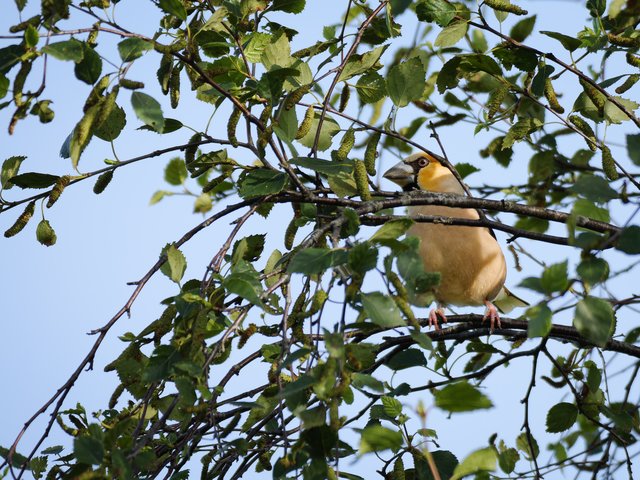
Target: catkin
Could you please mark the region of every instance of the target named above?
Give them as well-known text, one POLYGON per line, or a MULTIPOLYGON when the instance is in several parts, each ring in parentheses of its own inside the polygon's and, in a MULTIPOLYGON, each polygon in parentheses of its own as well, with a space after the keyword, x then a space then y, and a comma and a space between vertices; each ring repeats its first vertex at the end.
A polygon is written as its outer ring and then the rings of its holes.
POLYGON ((180 96, 180 69, 174 68, 171 72, 169 84, 170 94, 170 103, 172 108, 174 109, 178 107, 180 96))
POLYGON ((296 218, 293 218, 289 224, 285 232, 284 241, 284 245, 287 250, 292 250, 295 238, 298 228, 298 226, 296 222, 296 218))
POLYGON ((350 89, 346 82, 342 90, 340 98, 339 109, 338 107, 339 112, 343 112, 345 110, 349 100, 350 96, 350 89))
POLYGON ((621 94, 627 91, 628 90, 640 80, 640 74, 632 74, 626 79, 624 83, 616 88, 615 91, 617 94, 621 94))
POLYGON ((346 160, 349 153, 353 147, 355 143, 355 132, 353 128, 349 128, 345 133, 341 140, 340 146, 337 150, 332 153, 332 156, 335 161, 342 161, 346 160))
POLYGON ((26 206, 24 210, 11 227, 4 232, 4 237, 8 238, 12 237, 19 233, 27 224, 33 215, 35 209, 35 205, 36 201, 34 199, 26 206))
POLYGON ((314 116, 314 110, 313 106, 309 106, 306 112, 303 120, 300 125, 296 134, 295 139, 299 140, 309 133, 312 123, 314 116))
POLYGON ((309 92, 311 84, 307 84, 300 87, 295 90, 289 94, 285 100, 284 105, 285 110, 291 110, 302 98, 305 94, 309 92))
POLYGON ((623 47, 636 47, 638 44, 638 38, 627 37, 622 35, 619 35, 611 33, 607 33, 607 38, 611 44, 623 47))
POLYGON ((126 89, 133 90, 141 89, 145 87, 144 83, 140 81, 136 81, 124 78, 122 78, 119 83, 122 87, 126 89))
POLYGON ((236 131, 238 123, 241 117, 242 113, 240 109, 235 107, 229 119, 227 126, 227 133, 228 139, 231 144, 234 148, 238 146, 238 140, 236 136, 236 131))
POLYGON ((582 133, 587 137, 587 145, 592 151, 596 151, 597 146, 596 141, 596 137, 594 131, 586 121, 580 117, 576 115, 571 115, 568 120, 582 133))
POLYGON ((564 113, 564 109, 559 103, 557 97, 550 78, 546 78, 544 88, 544 97, 548 100, 550 108, 555 112, 560 114, 564 113))
POLYGON ((358 159, 354 160, 354 176, 356 185, 358 192, 363 201, 367 201, 371 200, 371 194, 369 189, 367 172, 363 161, 358 159))
POLYGON ((194 161, 197 150, 202 137, 200 133, 195 133, 189 140, 187 146, 184 151, 185 151, 185 164, 187 165, 194 161))
POLYGON ((49 208, 54 205, 59 198, 63 191, 70 182, 70 178, 67 174, 58 178, 56 182, 49 195, 46 207, 49 208))
POLYGON ((626 60, 628 64, 635 67, 640 68, 640 56, 635 55, 629 52, 627 52, 626 56, 626 60))
POLYGON ((159 68, 157 72, 157 77, 163 94, 166 95, 169 93, 169 82, 171 74, 173 67, 173 57, 170 53, 165 53, 162 57, 160 63, 159 68))
POLYGON ((377 149, 381 136, 381 132, 374 132, 367 143, 364 155, 364 163, 368 174, 372 176, 376 176, 376 171, 375 164, 377 156, 377 149))
POLYGON ((400 455, 395 461, 394 463, 393 472, 393 479, 396 480, 405 480, 405 469, 403 461, 400 455))
POLYGON ((615 161, 610 150, 608 146, 603 145, 602 150, 602 167, 605 174, 609 180, 616 180, 619 178, 619 174, 616 168, 615 161))
POLYGON ((100 175, 97 179, 95 185, 94 183, 93 192, 96 194, 100 194, 104 191, 111 181, 113 177, 114 170, 108 170, 100 175))
POLYGON ((579 81, 583 88, 585 93, 588 97, 593 103, 596 107, 600 113, 602 113, 606 102, 606 97, 595 87, 592 84, 581 78, 579 81))
POLYGON ((229 170, 224 172, 220 175, 214 178, 207 183, 202 189, 202 193, 207 193, 214 189, 228 178, 231 174, 233 170, 229 170))
POLYGON ((517 15, 527 15, 528 11, 523 9, 517 5, 513 4, 506 0, 484 0, 484 3, 489 6, 495 10, 510 13, 517 15))

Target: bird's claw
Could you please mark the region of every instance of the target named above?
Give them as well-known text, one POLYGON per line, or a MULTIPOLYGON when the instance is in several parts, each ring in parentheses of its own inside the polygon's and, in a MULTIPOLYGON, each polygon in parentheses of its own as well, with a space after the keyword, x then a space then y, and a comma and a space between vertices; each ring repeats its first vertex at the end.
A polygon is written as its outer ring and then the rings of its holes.
POLYGON ((501 328, 500 316, 496 307, 489 301, 485 301, 485 306, 486 304, 487 309, 483 318, 483 323, 486 319, 490 319, 490 330, 492 333, 497 323, 498 328, 501 328))
POLYGON ((435 309, 431 309, 429 313, 428 322, 429 327, 433 326, 436 332, 440 330, 438 318, 439 315, 444 323, 447 323, 447 319, 443 309, 439 307, 435 309))

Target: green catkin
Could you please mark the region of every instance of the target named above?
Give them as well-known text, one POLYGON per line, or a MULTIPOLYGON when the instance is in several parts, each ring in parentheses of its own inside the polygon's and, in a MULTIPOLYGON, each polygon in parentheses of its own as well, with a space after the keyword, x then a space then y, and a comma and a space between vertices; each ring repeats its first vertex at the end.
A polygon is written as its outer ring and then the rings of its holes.
POLYGON ((15 25, 10 27, 9 30, 10 33, 17 33, 25 30, 31 25, 35 27, 39 26, 40 20, 40 15, 36 15, 32 17, 15 25))
POLYGON ((632 74, 626 79, 624 83, 615 89, 616 94, 621 94, 627 91, 628 90, 637 83, 640 78, 640 74, 632 74))
POLYGON ((83 107, 83 112, 85 113, 94 105, 101 101, 103 92, 109 85, 110 79, 108 75, 104 75, 95 85, 91 91, 83 107))
POLYGON ((300 87, 296 89, 288 95, 284 102, 284 106, 285 110, 290 110, 301 100, 303 96, 309 92, 311 84, 307 84, 300 87))
POLYGON ((346 82, 342 90, 340 98, 339 109, 338 107, 339 112, 343 112, 346 108, 348 104, 350 96, 350 89, 346 82))
POLYGON ((273 132, 273 125, 269 125, 258 133, 257 146, 264 156, 264 150, 269 143, 273 132))
POLYGON ((629 52, 627 52, 626 56, 626 60, 628 64, 635 67, 640 68, 640 56, 635 55, 629 52))
POLYGON ((355 143, 355 132, 353 128, 349 128, 345 133, 341 140, 340 146, 336 151, 332 152, 332 156, 335 161, 342 161, 346 160, 349 153, 353 147, 355 143))
POLYGON ((130 79, 122 78, 119 83, 122 87, 126 89, 133 90, 141 89, 145 87, 145 85, 143 82, 131 80, 130 79))
POLYGON ((609 180, 616 180, 619 178, 619 174, 616 168, 615 161, 609 148, 605 144, 602 148, 602 167, 605 174, 609 180))
POLYGON ((590 126, 585 120, 580 117, 576 115, 571 115, 568 120, 582 133, 588 138, 587 144, 590 149, 595 152, 597 147, 595 134, 593 130, 590 126))
POLYGON ((636 47, 638 44, 638 39, 610 33, 607 33, 607 37, 610 43, 617 46, 624 47, 636 47))
POLYGON ((376 171, 375 164, 377 157, 377 149, 381 136, 381 132, 374 132, 367 143, 364 155, 364 162, 367 172, 371 176, 376 176, 376 171))
POLYGON ((496 115, 500 108, 504 99, 505 99, 508 92, 508 88, 506 85, 502 85, 495 89, 486 105, 487 111, 487 118, 492 119, 496 115))
POLYGON ((202 193, 208 193, 226 180, 231 174, 233 170, 229 170, 224 172, 220 175, 214 178, 207 183, 202 189, 202 193))
POLYGON ((527 15, 528 11, 523 9, 520 7, 505 0, 484 0, 484 3, 495 10, 503 12, 512 13, 516 15, 527 15))
POLYGON ((101 22, 96 22, 93 26, 94 28, 89 34, 87 38, 87 43, 90 47, 95 48, 97 45, 97 40, 99 32, 99 30, 101 22))
POLYGON ((194 161, 197 150, 202 137, 200 133, 195 133, 189 140, 186 148, 185 149, 185 164, 187 165, 194 161))
POLYGON ((390 270, 387 273, 387 277, 390 282, 396 290, 398 297, 408 301, 408 293, 404 285, 396 273, 390 270))
POLYGON ((284 245, 287 250, 292 250, 295 238, 298 228, 298 226, 296 222, 296 218, 293 218, 289 224, 285 232, 284 241, 284 245))
POLYGON ((174 68, 171 72, 169 84, 170 92, 170 103, 172 108, 174 109, 178 107, 180 96, 180 69, 174 68))
POLYGON ((550 108, 555 112, 560 114, 564 113, 564 108, 559 104, 556 93, 554 89, 550 78, 546 78, 544 88, 544 97, 548 100, 550 108))
POLYGON ((4 237, 9 238, 14 236, 24 229, 28 222, 32 217, 35 209, 35 205, 36 201, 34 199, 26 206, 24 210, 11 227, 4 232, 4 237))
POLYGON ((114 86, 114 89, 105 97, 101 100, 99 109, 98 109, 94 123, 95 125, 99 126, 103 124, 109 117, 116 105, 116 100, 118 92, 118 88, 114 86))
POLYGON ((354 176, 357 189, 360 196, 362 200, 367 201, 371 200, 371 194, 369 189, 367 172, 363 161, 358 159, 354 160, 354 176))
POLYGON ((93 190, 94 194, 100 194, 104 191, 111 181, 113 177, 114 170, 110 170, 101 174, 96 181, 94 185, 93 190))
POLYGON ((13 92, 13 96, 16 106, 20 106, 25 102, 22 102, 22 91, 27 77, 31 70, 32 66, 31 62, 26 61, 21 63, 21 66, 14 80, 13 92))
POLYGON ((238 140, 236 136, 236 131, 238 123, 242 115, 241 109, 234 107, 233 112, 232 112, 227 125, 227 133, 228 139, 231 144, 234 148, 238 146, 238 140))
POLYGON ((301 123, 296 134, 295 139, 299 140, 309 133, 312 123, 314 116, 314 110, 313 106, 309 106, 301 123))
POLYGON ((602 113, 606 102, 606 97, 595 87, 592 84, 581 78, 579 81, 583 88, 585 93, 588 97, 593 103, 596 107, 600 113, 602 113))
POLYGON ((163 94, 166 95, 169 93, 169 83, 173 66, 173 57, 170 53, 165 53, 162 57, 160 63, 157 73, 157 77, 163 94))
POLYGON ((393 296, 394 301, 400 310, 405 316, 410 324, 416 328, 420 329, 421 327, 414 314, 410 306, 408 301, 404 299, 399 296, 393 296))
POLYGON ((110 409, 114 409, 116 405, 118 400, 122 394, 124 392, 125 388, 123 384, 119 384, 114 391, 109 400, 108 405, 110 409))
POLYGON ((56 182, 49 195, 48 200, 46 206, 47 208, 51 208, 57 201, 64 190, 69 184, 71 178, 67 175, 58 178, 56 182))

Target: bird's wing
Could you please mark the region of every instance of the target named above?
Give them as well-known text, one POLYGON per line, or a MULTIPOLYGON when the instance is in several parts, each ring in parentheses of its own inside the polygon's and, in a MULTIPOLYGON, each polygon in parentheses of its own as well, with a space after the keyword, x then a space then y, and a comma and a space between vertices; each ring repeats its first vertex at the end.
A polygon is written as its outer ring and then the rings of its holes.
POLYGON ((505 287, 503 286, 497 296, 492 302, 500 311, 502 313, 508 313, 515 308, 522 307, 526 307, 530 305, 529 303, 515 295, 505 287))

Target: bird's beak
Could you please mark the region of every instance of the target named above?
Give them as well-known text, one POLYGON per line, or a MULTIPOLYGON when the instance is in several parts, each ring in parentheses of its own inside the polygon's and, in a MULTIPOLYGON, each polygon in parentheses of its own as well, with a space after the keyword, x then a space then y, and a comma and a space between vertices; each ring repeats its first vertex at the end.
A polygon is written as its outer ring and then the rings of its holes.
POLYGON ((401 161, 392 167, 383 174, 383 177, 387 179, 392 181, 401 187, 405 187, 413 182, 414 173, 411 166, 401 161))

